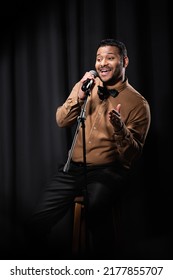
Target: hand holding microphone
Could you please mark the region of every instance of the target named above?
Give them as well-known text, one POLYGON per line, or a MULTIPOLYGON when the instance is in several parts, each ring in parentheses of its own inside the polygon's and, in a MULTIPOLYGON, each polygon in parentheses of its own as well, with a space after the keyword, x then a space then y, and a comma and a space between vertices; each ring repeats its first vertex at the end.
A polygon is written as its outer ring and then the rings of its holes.
POLYGON ((85 74, 81 80, 82 81, 80 81, 82 85, 80 90, 78 94, 79 99, 84 100, 88 91, 91 90, 94 84, 94 80, 97 76, 97 72, 94 70, 90 70, 90 71, 85 73, 85 74))
MULTIPOLYGON (((89 71, 90 77, 84 80, 83 84, 81 89, 83 90, 81 91, 86 91, 91 89, 94 82, 94 80, 97 76, 97 72, 93 70, 91 70, 89 71)), ((83 78, 85 78, 85 74, 84 76, 82 79, 83 81, 83 78)))

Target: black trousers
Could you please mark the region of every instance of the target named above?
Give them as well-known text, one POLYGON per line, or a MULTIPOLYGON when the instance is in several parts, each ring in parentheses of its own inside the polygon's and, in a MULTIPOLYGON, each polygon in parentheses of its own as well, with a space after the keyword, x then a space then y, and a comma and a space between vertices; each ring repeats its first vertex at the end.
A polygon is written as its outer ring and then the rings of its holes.
MULTIPOLYGON (((85 170, 83 165, 71 162, 68 173, 63 173, 63 165, 60 166, 56 174, 47 184, 43 192, 39 203, 27 225, 27 232, 30 240, 34 246, 38 247, 39 242, 46 252, 45 243, 45 238, 49 236, 52 228, 67 212, 74 204, 74 197, 84 192, 86 201, 87 225, 92 241, 92 253, 87 257, 105 259, 113 257, 114 251, 114 246, 115 234, 113 225, 112 210, 112 206, 116 206, 116 203, 120 200, 126 177, 126 172, 113 163, 109 164, 94 166, 87 166, 85 170)), ((62 255, 60 251, 58 255, 62 255)))

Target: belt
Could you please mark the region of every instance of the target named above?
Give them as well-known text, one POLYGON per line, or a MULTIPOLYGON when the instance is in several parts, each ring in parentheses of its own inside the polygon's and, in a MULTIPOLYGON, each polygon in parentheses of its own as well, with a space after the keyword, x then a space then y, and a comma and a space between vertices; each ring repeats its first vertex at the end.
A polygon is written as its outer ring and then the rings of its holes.
MULTIPOLYGON (((78 167, 84 167, 85 165, 83 162, 74 162, 74 161, 71 161, 71 164, 78 167)), ((87 165, 87 164, 86 165, 87 165)))

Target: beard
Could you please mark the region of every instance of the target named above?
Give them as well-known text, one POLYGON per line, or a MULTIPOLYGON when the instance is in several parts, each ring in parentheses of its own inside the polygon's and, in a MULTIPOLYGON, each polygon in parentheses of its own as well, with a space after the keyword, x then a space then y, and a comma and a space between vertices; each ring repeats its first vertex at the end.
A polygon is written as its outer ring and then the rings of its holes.
POLYGON ((113 74, 111 78, 107 80, 106 81, 100 78, 103 83, 104 86, 112 86, 116 84, 121 80, 122 80, 123 74, 123 70, 121 66, 117 67, 113 74))

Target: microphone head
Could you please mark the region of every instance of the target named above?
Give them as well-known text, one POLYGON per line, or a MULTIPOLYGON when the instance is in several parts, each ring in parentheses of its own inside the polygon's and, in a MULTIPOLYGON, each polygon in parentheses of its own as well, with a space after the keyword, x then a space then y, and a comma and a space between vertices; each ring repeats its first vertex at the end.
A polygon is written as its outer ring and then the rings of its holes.
POLYGON ((95 79, 98 75, 96 71, 95 70, 91 70, 89 71, 94 77, 95 79))

